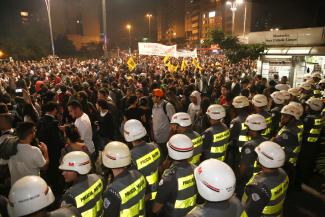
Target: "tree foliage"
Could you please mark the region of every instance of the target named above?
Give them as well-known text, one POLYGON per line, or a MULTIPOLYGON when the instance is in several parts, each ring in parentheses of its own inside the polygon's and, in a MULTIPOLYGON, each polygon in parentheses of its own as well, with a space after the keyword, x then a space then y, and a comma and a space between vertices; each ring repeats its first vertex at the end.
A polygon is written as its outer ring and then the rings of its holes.
POLYGON ((210 30, 208 34, 208 39, 204 41, 204 46, 209 46, 212 44, 217 44, 219 45, 221 49, 223 49, 226 56, 229 60, 229 61, 233 63, 237 63, 244 59, 256 60, 261 54, 265 49, 265 44, 252 44, 248 45, 240 43, 238 37, 225 34, 223 31, 216 29, 212 30, 210 30))

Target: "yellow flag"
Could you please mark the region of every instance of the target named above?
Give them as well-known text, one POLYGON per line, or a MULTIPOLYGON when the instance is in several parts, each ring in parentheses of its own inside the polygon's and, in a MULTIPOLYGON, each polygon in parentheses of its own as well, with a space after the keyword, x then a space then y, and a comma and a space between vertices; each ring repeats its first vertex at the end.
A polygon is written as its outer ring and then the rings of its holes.
POLYGON ((185 70, 187 65, 185 59, 183 58, 181 65, 181 71, 184 71, 185 70))
POLYGON ((129 70, 129 71, 133 71, 136 67, 136 63, 134 61, 132 57, 130 57, 127 62, 129 70))
POLYGON ((167 67, 167 62, 169 62, 170 55, 168 54, 164 57, 163 61, 166 65, 167 67))

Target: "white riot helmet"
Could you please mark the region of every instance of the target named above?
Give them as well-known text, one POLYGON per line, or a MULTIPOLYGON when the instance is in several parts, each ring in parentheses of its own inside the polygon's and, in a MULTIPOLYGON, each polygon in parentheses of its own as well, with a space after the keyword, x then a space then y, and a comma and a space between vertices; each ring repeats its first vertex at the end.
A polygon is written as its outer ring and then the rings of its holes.
POLYGON ((297 108, 295 106, 291 105, 287 104, 289 105, 286 105, 282 108, 281 113, 281 114, 285 114, 295 117, 297 119, 299 112, 297 108))
POLYGON ((311 74, 309 73, 303 75, 304 80, 309 80, 311 78, 311 74))
POLYGON ((271 98, 273 99, 274 103, 278 104, 282 104, 281 105, 285 103, 285 98, 283 94, 279 91, 276 91, 271 94, 271 98))
POLYGON ((172 136, 167 143, 168 154, 170 158, 174 159, 175 160, 183 160, 191 158, 193 155, 193 144, 190 138, 187 136, 183 134, 176 134, 172 136))
POLYGON ((274 86, 276 87, 275 88, 280 91, 283 90, 288 90, 289 88, 290 87, 286 84, 278 84, 274 86))
POLYGON ((245 125, 247 125, 250 130, 255 131, 259 131, 263 130, 267 128, 267 124, 265 119, 262 115, 258 114, 252 114, 247 117, 245 121, 245 125))
POLYGON ((281 90, 280 92, 284 97, 285 100, 289 100, 291 97, 290 93, 289 92, 285 90, 281 90))
POLYGON ((199 166, 195 168, 194 173, 195 179, 199 194, 207 201, 216 202, 227 200, 233 196, 235 189, 236 179, 233 170, 225 163, 219 160, 215 159, 209 159, 202 162, 199 166))
POLYGON ((302 115, 303 115, 304 111, 303 105, 301 103, 293 101, 292 101, 287 105, 292 105, 296 107, 298 113, 297 114, 296 119, 299 120, 302 115))
POLYGON ((85 152, 79 151, 73 151, 68 153, 64 156, 60 166, 59 167, 60 170, 73 171, 74 171, 81 175, 84 175, 89 173, 91 169, 91 162, 89 156, 85 152))
POLYGON ((191 119, 189 114, 184 112, 177 112, 179 113, 175 113, 172 117, 170 123, 173 124, 177 124, 182 127, 187 127, 191 125, 192 124, 191 119))
POLYGON ((318 98, 310 97, 312 98, 309 98, 306 102, 307 106, 308 104, 310 108, 314 111, 319 111, 323 108, 323 104, 321 100, 318 98))
POLYGON ((129 119, 131 120, 126 121, 124 125, 124 137, 127 142, 132 142, 142 138, 147 135, 147 132, 145 128, 139 120, 133 119, 129 119))
POLYGON ((226 116, 226 112, 223 106, 216 104, 214 104, 209 106, 206 113, 209 117, 210 118, 213 120, 218 120, 224 118, 226 116))
POLYGON ((240 108, 248 107, 249 106, 249 102, 247 97, 245 96, 236 96, 233 100, 232 104, 235 108, 239 109, 240 108))
POLYGON ((253 97, 252 102, 255 107, 263 107, 267 105, 268 101, 266 96, 262 94, 257 94, 253 97))
POLYGON ((300 88, 301 88, 308 91, 309 90, 312 88, 311 84, 307 82, 305 82, 301 84, 300 88))
POLYGON ((265 141, 255 148, 255 152, 256 152, 258 156, 258 160, 261 165, 267 168, 278 168, 282 167, 285 161, 285 153, 281 146, 276 143, 269 141, 265 141))
POLYGON ((105 167, 110 168, 120 168, 125 167, 131 164, 131 154, 129 149, 127 145, 121 142, 115 141, 108 143, 105 147, 103 152, 102 153, 102 160, 105 167))
POLYGON ((299 88, 291 88, 287 91, 293 96, 299 96, 300 94, 299 88))
POLYGON ((41 177, 37 176, 25 176, 14 183, 10 190, 9 197, 9 201, 7 205, 7 209, 10 217, 14 217, 25 216, 33 213, 45 208, 54 202, 55 198, 50 187, 47 184, 41 177))

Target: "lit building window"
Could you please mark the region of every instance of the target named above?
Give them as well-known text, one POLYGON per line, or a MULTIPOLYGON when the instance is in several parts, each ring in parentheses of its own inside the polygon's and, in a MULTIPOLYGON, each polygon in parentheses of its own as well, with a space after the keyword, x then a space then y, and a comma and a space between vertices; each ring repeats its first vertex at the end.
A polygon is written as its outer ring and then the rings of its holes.
POLYGON ((211 11, 210 13, 209 11, 209 18, 215 17, 216 13, 215 11, 211 11))
POLYGON ((25 11, 21 11, 20 14, 22 17, 28 17, 29 13, 25 11))

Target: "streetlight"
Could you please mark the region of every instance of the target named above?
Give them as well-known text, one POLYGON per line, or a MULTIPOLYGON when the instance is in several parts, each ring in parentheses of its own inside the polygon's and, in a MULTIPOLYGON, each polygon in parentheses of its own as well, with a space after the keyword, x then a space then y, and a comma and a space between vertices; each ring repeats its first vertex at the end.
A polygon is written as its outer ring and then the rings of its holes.
POLYGON ((147 19, 148 17, 148 38, 150 42, 151 32, 151 22, 152 14, 148 13, 149 14, 146 14, 147 19))
POLYGON ((128 31, 129 43, 129 53, 131 53, 131 30, 132 26, 129 24, 127 24, 126 27, 128 31))
POLYGON ((46 7, 48 16, 49 24, 50 34, 51 40, 52 54, 54 57, 55 53, 54 42, 52 28, 51 16, 51 12, 50 8, 51 10, 50 0, 45 0, 46 7))
POLYGON ((3 53, 0 49, 0 57, 1 59, 4 55, 4 51, 3 53))
MULTIPOLYGON (((237 0, 233 1, 227 1, 226 4, 230 6, 230 10, 232 11, 232 35, 234 34, 235 20, 235 14, 237 10, 237 7, 238 5, 243 3, 245 1, 241 0, 237 0)), ((245 19, 244 20, 245 22, 245 19)))

